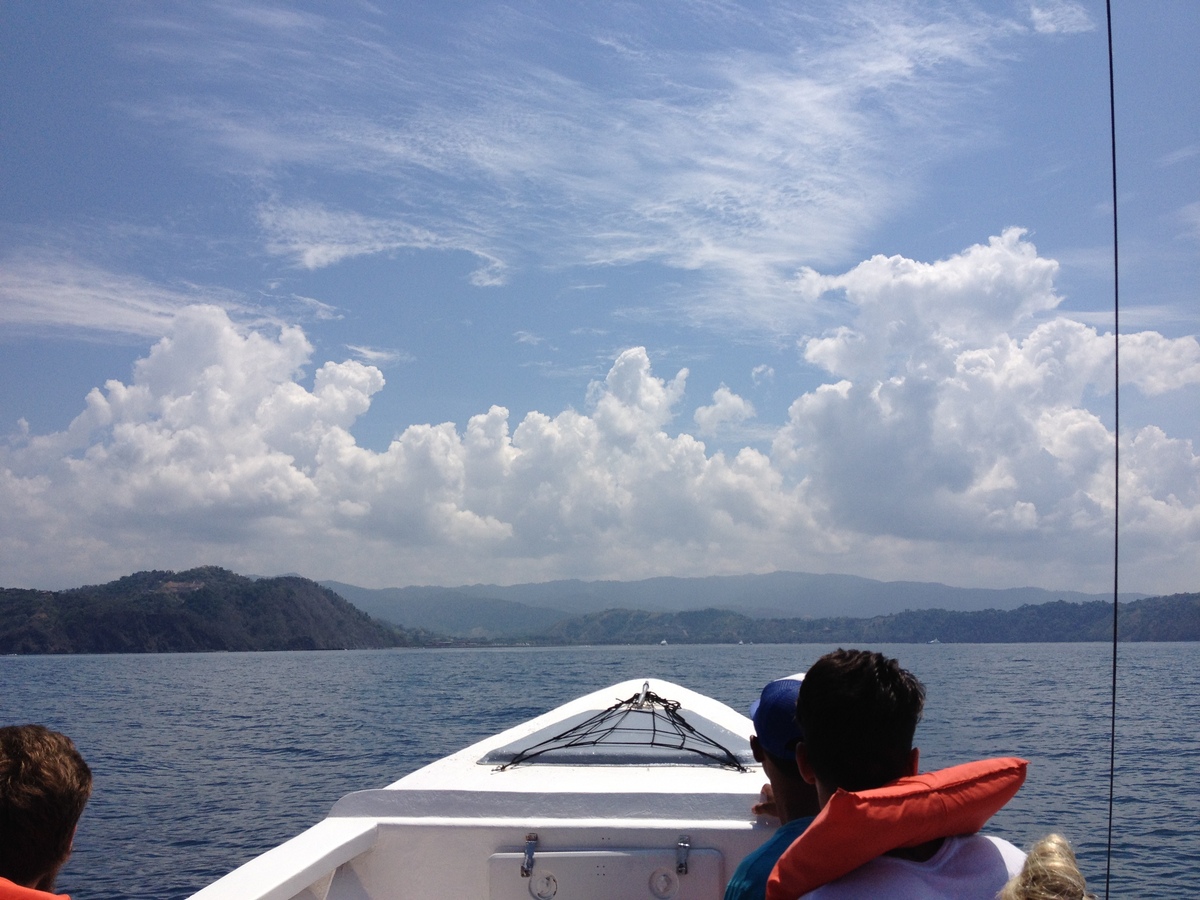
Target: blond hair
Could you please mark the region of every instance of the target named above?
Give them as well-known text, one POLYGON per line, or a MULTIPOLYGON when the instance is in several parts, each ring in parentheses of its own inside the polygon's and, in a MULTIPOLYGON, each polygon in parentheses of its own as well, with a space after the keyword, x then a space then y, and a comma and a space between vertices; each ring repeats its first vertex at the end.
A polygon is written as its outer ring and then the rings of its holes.
POLYGON ((997 900, 1095 900, 1095 895, 1087 891, 1086 880, 1079 870, 1075 855, 1069 842, 1060 834, 1050 834, 1036 843, 1029 852, 1021 872, 1010 880, 998 896, 997 900))

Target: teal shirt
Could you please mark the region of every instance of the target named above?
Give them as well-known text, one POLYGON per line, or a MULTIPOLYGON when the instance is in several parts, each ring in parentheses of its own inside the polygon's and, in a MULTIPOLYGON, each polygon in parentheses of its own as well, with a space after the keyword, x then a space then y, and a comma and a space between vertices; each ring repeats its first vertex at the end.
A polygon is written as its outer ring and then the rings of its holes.
POLYGON ((724 900, 764 900, 767 880, 780 856, 807 827, 815 817, 801 817, 780 826, 771 838, 744 858, 729 881, 724 896, 724 900))

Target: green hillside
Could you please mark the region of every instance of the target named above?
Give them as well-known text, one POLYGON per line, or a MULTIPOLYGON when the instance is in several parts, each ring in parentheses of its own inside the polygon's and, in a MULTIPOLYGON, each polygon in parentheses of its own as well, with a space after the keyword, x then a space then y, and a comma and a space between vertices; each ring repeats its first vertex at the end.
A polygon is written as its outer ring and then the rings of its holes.
POLYGON ((430 635, 379 623, 333 592, 307 579, 296 577, 250 579, 214 566, 180 572, 142 571, 110 583, 57 592, 11 589, 0 589, 0 653, 106 653, 218 651, 352 649, 404 646, 428 642, 430 635))

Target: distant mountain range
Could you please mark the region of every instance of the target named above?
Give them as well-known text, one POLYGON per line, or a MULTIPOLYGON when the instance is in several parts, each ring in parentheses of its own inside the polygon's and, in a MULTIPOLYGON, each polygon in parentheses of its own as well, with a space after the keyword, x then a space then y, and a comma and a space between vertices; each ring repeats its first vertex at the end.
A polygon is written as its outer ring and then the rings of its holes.
MULTIPOLYGON (((985 591, 790 573, 729 579, 654 579, 642 582, 561 582, 505 588, 484 587, 372 590, 333 583, 323 585, 295 575, 272 578, 243 577, 215 566, 179 572, 143 571, 109 583, 56 592, 0 588, 0 653, 90 653, 342 649, 520 643, 546 645, 678 643, 816 643, 1104 641, 1111 635, 1112 603, 1105 600, 1066 601, 1087 595, 1038 591, 985 591), (911 604, 919 597, 940 597, 944 608, 909 609, 863 616, 755 615, 729 608, 735 604, 760 612, 781 601, 788 583, 810 589, 792 601, 807 610, 828 608, 833 592, 851 610, 881 603, 875 593, 911 604), (998 604, 1031 598, 1044 600, 1002 610, 998 604), (716 595, 721 606, 685 607, 716 595), (545 601, 540 607, 514 597, 545 601), (812 590, 813 584, 829 589, 824 595, 812 590), (658 609, 633 608, 638 601, 658 609), (737 591, 720 595, 722 585, 737 591), (992 608, 970 608, 991 601, 992 608)), ((1126 641, 1200 640, 1200 593, 1131 600, 1121 604, 1120 635, 1126 641)))
MULTIPOLYGON (((1112 602, 1071 603, 1056 601, 1009 610, 950 611, 937 609, 909 611, 871 618, 755 619, 727 610, 709 609, 668 614, 631 610, 610 610, 561 621, 541 634, 537 642, 552 645, 576 644, 721 643, 817 643, 868 646, 883 643, 1011 643, 1111 641, 1112 630, 1112 602)), ((1118 634, 1121 641, 1200 641, 1200 594, 1182 594, 1169 597, 1139 599, 1121 604, 1118 634)))
MULTIPOLYGON (((661 577, 629 582, 572 580, 508 586, 414 587, 371 589, 333 581, 321 582, 377 619, 462 637, 499 638, 526 636, 573 617, 618 609, 665 613, 713 609, 727 610, 754 619, 872 618, 911 610, 937 609, 955 612, 1014 609, 1057 601, 1076 603, 1110 600, 1112 596, 1035 588, 957 588, 938 583, 884 582, 855 576, 779 572, 768 574, 695 578, 661 577)), ((1122 594, 1121 601, 1144 598, 1145 594, 1122 594)))

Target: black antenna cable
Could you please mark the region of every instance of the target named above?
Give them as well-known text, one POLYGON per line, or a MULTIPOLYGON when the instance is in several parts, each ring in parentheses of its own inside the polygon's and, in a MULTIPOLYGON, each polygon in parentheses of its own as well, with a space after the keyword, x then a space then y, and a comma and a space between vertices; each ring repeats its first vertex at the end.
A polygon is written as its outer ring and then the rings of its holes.
POLYGON ((1107 838, 1106 845, 1105 900, 1109 898, 1111 874, 1115 781, 1116 718, 1118 673, 1119 541, 1120 450, 1119 307, 1119 273, 1115 88, 1112 15, 1111 0, 1106 0, 1106 12, 1108 44, 1110 135, 1112 184, 1113 298, 1114 322, 1113 333, 1114 355, 1114 474, 1113 591, 1112 652, 1109 781, 1107 838))

